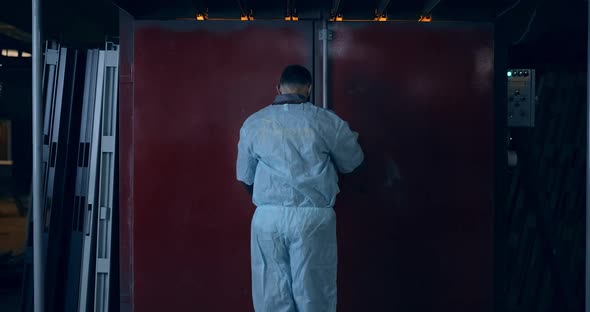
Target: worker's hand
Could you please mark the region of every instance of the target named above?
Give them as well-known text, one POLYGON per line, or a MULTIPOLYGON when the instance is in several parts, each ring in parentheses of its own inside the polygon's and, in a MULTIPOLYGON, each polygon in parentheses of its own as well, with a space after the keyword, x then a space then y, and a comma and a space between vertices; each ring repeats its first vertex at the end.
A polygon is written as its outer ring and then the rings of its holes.
POLYGON ((343 178, 345 190, 361 194, 366 194, 373 192, 392 195, 398 191, 402 179, 399 168, 391 156, 387 155, 379 160, 372 158, 368 158, 356 169, 350 174, 343 178))
POLYGON ((390 156, 388 156, 385 161, 385 178, 382 184, 382 188, 385 190, 394 188, 394 186, 399 184, 401 181, 401 175, 399 169, 397 165, 390 156))
POLYGON ((252 198, 253 195, 253 185, 249 185, 243 182, 242 183, 242 184, 245 188, 248 193, 252 198))

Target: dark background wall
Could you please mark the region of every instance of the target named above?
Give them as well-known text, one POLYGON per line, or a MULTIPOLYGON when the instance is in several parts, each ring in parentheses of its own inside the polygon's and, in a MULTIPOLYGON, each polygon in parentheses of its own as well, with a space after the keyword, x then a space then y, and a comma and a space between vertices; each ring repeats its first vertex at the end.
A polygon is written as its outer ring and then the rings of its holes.
POLYGON ((504 17, 500 25, 507 43, 507 68, 536 68, 538 102, 536 109, 536 123, 533 129, 509 129, 511 139, 509 146, 519 154, 519 166, 509 169, 506 190, 505 209, 496 223, 505 253, 501 259, 502 266, 498 273, 502 275, 498 290, 502 292, 501 311, 581 311, 584 303, 585 186, 586 146, 587 122, 586 118, 587 58, 587 3, 574 1, 562 2, 540 1, 538 5, 534 3, 527 9, 523 8, 504 17))
POLYGON ((561 68, 542 71, 538 77, 538 92, 539 99, 535 129, 515 129, 510 132, 512 140, 511 147, 519 154, 519 165, 509 171, 509 187, 507 199, 507 268, 505 284, 506 294, 505 308, 509 311, 580 311, 584 300, 585 187, 586 97, 586 73, 578 70, 561 68))
POLYGON ((0 81, 2 81, 3 89, 0 95, 0 119, 6 119, 11 120, 12 126, 12 152, 14 180, 13 190, 9 190, 9 186, 5 185, 0 188, 9 192, 15 191, 20 194, 24 194, 28 193, 30 188, 31 162, 31 107, 30 60, 25 60, 19 64, 11 65, 4 63, 0 70, 0 81))

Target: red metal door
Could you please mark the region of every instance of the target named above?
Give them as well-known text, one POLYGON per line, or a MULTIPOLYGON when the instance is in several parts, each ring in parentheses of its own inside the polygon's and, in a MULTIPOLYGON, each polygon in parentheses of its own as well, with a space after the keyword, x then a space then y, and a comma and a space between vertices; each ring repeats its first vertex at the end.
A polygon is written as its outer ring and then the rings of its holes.
MULTIPOLYGON (((357 193, 345 179, 337 206, 339 234, 339 311, 490 311, 492 304, 492 74, 492 30, 486 26, 451 26, 339 23, 332 25, 335 35, 330 44, 332 105, 359 132, 372 176, 369 193, 357 193)), ((284 64, 303 63, 312 69, 314 32, 311 23, 133 22, 122 30, 121 147, 121 226, 122 295, 133 294, 134 311, 251 311, 250 288, 249 225, 253 207, 234 177, 236 146, 240 124, 252 113, 272 101, 273 89, 284 64)))
POLYGON ((371 181, 368 193, 355 192, 351 184, 344 180, 343 191, 337 203, 339 246, 339 311, 492 311, 493 205, 493 30, 487 25, 454 25, 381 23, 361 24, 337 23, 333 26, 334 38, 330 45, 333 108, 360 133, 362 144, 366 152, 371 181))
POLYGON ((245 191, 235 179, 236 150, 240 126, 249 115, 272 102, 276 83, 284 66, 295 62, 312 68, 313 27, 311 22, 288 23, 240 22, 208 22, 200 24, 189 22, 135 22, 133 38, 133 95, 122 101, 122 123, 132 122, 132 127, 123 125, 122 130, 122 141, 131 145, 123 145, 121 172, 123 192, 128 192, 131 184, 132 201, 127 194, 122 194, 123 211, 128 208, 132 227, 131 249, 134 311, 251 311, 249 228, 253 207, 245 191))

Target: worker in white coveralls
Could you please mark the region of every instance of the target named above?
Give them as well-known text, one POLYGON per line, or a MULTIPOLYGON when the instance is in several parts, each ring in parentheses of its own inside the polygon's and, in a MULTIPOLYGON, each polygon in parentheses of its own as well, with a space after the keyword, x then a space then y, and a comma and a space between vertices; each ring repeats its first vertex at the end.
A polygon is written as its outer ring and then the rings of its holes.
POLYGON ((251 225, 251 254, 253 303, 256 312, 327 312, 336 311, 337 293, 337 256, 336 217, 333 208, 338 191, 338 173, 351 173, 363 163, 364 155, 358 141, 358 135, 349 128, 348 124, 332 112, 318 107, 309 102, 312 80, 310 72, 302 66, 292 65, 285 68, 281 76, 274 103, 249 117, 242 126, 238 146, 237 177, 248 189, 257 207, 251 225))

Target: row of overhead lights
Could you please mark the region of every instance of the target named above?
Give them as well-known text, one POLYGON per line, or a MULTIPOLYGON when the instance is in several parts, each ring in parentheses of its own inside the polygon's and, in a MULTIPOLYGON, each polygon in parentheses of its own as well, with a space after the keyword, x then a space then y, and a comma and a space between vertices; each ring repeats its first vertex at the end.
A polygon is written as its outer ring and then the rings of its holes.
MULTIPOLYGON (((201 21, 210 20, 207 13, 197 13, 195 17, 196 21, 201 21)), ((240 18, 241 21, 253 21, 254 19, 252 12, 248 15, 242 15, 240 18)), ((423 22, 428 23, 432 21, 432 16, 420 16, 418 22, 423 22)), ((289 15, 284 18, 285 21, 298 21, 299 19, 297 15, 289 15)), ((346 21, 342 15, 337 15, 329 20, 339 22, 346 21)), ((375 17, 374 21, 383 22, 389 21, 386 15, 382 15, 384 16, 375 17)))
POLYGON ((17 57, 30 58, 32 55, 30 53, 13 49, 3 49, 0 51, 0 55, 4 57, 8 57, 19 58, 17 57))

